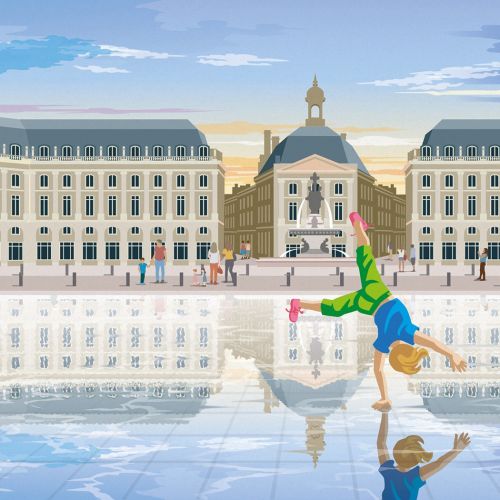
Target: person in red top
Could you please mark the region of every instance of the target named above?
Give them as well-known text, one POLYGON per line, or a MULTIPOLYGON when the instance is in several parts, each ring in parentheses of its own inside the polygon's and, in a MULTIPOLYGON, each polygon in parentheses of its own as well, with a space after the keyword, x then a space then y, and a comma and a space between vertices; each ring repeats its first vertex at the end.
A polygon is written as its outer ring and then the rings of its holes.
POLYGON ((156 283, 159 283, 161 278, 161 283, 165 283, 165 275, 166 253, 166 249, 161 240, 157 240, 154 250, 154 257, 152 261, 154 260, 155 268, 156 283))

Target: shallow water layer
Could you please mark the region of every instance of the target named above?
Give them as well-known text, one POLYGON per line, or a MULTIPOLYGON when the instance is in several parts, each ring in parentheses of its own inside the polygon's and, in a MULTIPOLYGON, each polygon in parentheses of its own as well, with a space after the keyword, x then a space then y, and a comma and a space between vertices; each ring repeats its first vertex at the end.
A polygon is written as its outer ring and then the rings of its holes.
MULTIPOLYGON (((371 317, 352 315, 337 319, 306 312, 295 326, 289 323, 284 310, 287 300, 280 296, 224 297, 96 297, 40 296, 0 299, 1 324, 0 335, 0 419, 0 491, 5 498, 56 499, 148 499, 380 499, 384 484, 378 464, 376 440, 382 415, 369 407, 378 397, 371 366, 375 331, 371 317)), ((465 375, 452 374, 444 359, 432 353, 419 374, 409 378, 387 369, 394 408, 389 416, 388 449, 406 435, 419 434, 435 458, 451 448, 455 432, 470 432, 472 445, 421 488, 419 499, 500 498, 500 429, 499 329, 500 296, 408 296, 403 298, 420 330, 452 346, 465 357, 470 367, 465 375)))

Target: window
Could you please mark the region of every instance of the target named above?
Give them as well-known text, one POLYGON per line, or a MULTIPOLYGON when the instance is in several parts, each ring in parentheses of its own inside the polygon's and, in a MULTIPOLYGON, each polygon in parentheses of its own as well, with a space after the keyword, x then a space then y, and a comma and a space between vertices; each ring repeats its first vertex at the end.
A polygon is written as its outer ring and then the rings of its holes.
POLYGON ((22 261, 23 257, 23 248, 22 243, 19 243, 9 242, 9 261, 22 261))
POLYGON ((67 226, 66 226, 64 227, 63 227, 62 231, 64 235, 69 235, 73 232, 72 231, 71 227, 67 226))
POLYGON ((468 196, 467 199, 467 215, 470 216, 476 216, 477 214, 477 200, 476 196, 468 196))
POLYGON ((174 260, 187 260, 188 258, 188 246, 187 242, 174 242, 174 260))
POLYGON ((155 228, 154 226, 153 233, 156 235, 161 235, 162 233, 163 232, 161 227, 157 226, 155 228))
POLYGON ((208 233, 208 227, 204 226, 203 226, 199 228, 199 234, 202 235, 207 235, 208 233))
POLYGON ((137 158, 141 156, 141 149, 139 146, 135 145, 130 147, 130 157, 135 158, 137 158))
POLYGON ((60 242, 60 260, 74 260, 74 243, 72 242, 60 242))
POLYGON ((86 145, 84 149, 84 156, 87 158, 93 158, 95 155, 95 150, 94 146, 90 145, 86 145))
POLYGON ((184 235, 185 233, 185 228, 183 226, 180 226, 176 227, 176 234, 179 235, 184 235))
POLYGON ((489 255, 489 259, 494 260, 499 260, 500 258, 500 242, 489 242, 488 245, 489 255))
POLYGON ((445 175, 445 187, 448 188, 453 188, 454 186, 454 177, 452 174, 449 174, 445 175))
POLYGON ((454 242, 443 242, 442 245, 442 260, 456 260, 456 243, 454 242))
POLYGON ((44 145, 39 147, 39 157, 46 158, 50 157, 49 156, 49 147, 44 145))
POLYGON ((427 174, 424 174, 422 177, 422 187, 425 188, 430 188, 431 186, 431 176, 427 174))
POLYGON ((454 228, 451 226, 446 226, 444 231, 445 235, 453 235, 455 232, 454 228))
POLYGON ((490 147, 489 152, 490 157, 492 157, 496 158, 500 156, 500 147, 497 145, 490 147))
POLYGON ((153 211, 153 215, 156 216, 162 216, 163 212, 163 196, 159 195, 155 195, 157 196, 154 196, 153 211))
POLYGON ((467 234, 469 235, 473 235, 477 234, 477 228, 474 226, 469 226, 467 229, 467 234))
POLYGON ((131 215, 134 216, 140 216, 140 199, 138 195, 135 195, 131 197, 131 215))
POLYGON ((490 187, 493 188, 498 188, 499 186, 499 175, 495 174, 494 174, 490 176, 490 187))
POLYGON ((19 216, 20 214, 20 196, 18 195, 12 195, 11 198, 11 215, 14 216, 19 216))
POLYGON ((70 195, 66 195, 64 196, 63 197, 63 206, 62 215, 65 216, 71 216, 72 212, 71 196, 70 195))
POLYGON ((337 258, 342 258, 347 257, 346 250, 346 245, 344 244, 332 244, 331 247, 331 253, 332 257, 337 258))
POLYGON ((422 149, 422 156, 426 158, 432 157, 431 156, 432 152, 431 151, 431 147, 429 146, 424 146, 422 149))
POLYGON ((153 147, 153 157, 158 158, 163 157, 163 147, 159 145, 157 145, 153 147))
POLYGON ((422 260, 433 260, 433 242, 420 242, 419 245, 419 259, 422 260))
POLYGON ((163 179, 162 175, 156 174, 158 175, 154 175, 153 182, 154 189, 155 188, 161 188, 163 184, 163 179))
POLYGON ((204 145, 203 145, 199 147, 199 156, 202 157, 208 157, 209 153, 209 149, 208 146, 204 145))
POLYGON ((20 145, 14 144, 13 143, 10 147, 10 156, 16 157, 20 157, 21 155, 21 149, 20 145))
POLYGON ((47 195, 44 195, 40 196, 40 210, 39 214, 42 218, 43 217, 49 216, 49 199, 47 195))
POLYGON ((430 235, 431 233, 431 227, 427 226, 424 226, 422 229, 422 234, 426 235, 430 235))
POLYGON ((111 195, 109 196, 108 197, 108 216, 116 216, 117 214, 117 196, 115 195, 111 195))
POLYGON ((490 234, 492 235, 496 235, 500 234, 500 228, 497 226, 494 226, 490 227, 490 234))
POLYGON ((87 174, 85 177, 85 187, 88 188, 94 188, 94 176, 90 174, 87 174))
POLYGON ((179 157, 184 157, 186 154, 186 150, 185 146, 177 146, 176 149, 176 156, 179 157))
POLYGON ((43 226, 41 227, 40 227, 39 231, 41 235, 46 235, 50 232, 49 231, 48 227, 44 226, 43 226))
POLYGON ((120 256, 119 251, 119 243, 117 242, 106 242, 105 252, 105 256, 106 260, 119 260, 120 256))
POLYGON ((136 235, 140 234, 140 228, 136 226, 133 226, 131 229, 131 233, 132 235, 136 235))
POLYGON ((143 257, 142 256, 142 243, 140 242, 129 242, 128 245, 128 259, 131 260, 138 260, 143 257))
POLYGON ((476 157, 477 155, 477 147, 472 145, 470 146, 468 146, 466 151, 467 151, 466 155, 468 156, 466 157, 476 157))
POLYGON ((67 146, 63 146, 61 152, 61 156, 66 158, 71 157, 72 157, 72 148, 73 147, 65 145, 67 146))
POLYGON ((344 217, 343 216, 343 203, 341 202, 335 202, 334 205, 334 220, 337 221, 343 221, 344 217))
POLYGON ((448 195, 446 196, 445 197, 445 216, 453 216, 454 214, 454 196, 452 195, 448 195))
POLYGON ((450 158, 450 157, 454 157, 454 151, 455 151, 453 146, 445 146, 444 149, 444 156, 450 158))
POLYGON ((87 226, 85 229, 85 234, 88 235, 93 235, 94 233, 94 228, 90 226, 87 226))
POLYGON ((131 187, 134 188, 139 188, 140 186, 140 176, 135 174, 131 176, 131 187))
POLYGON ((97 258, 97 243, 95 242, 83 242, 83 260, 96 260, 97 258))
POLYGON ((49 186, 49 179, 48 175, 44 174, 42 174, 41 176, 40 174, 39 180, 40 188, 48 188, 49 186))
POLYGON ((199 197, 199 216, 208 216, 208 196, 204 195, 203 195, 199 197))
POLYGON ((500 331, 498 327, 495 327, 490 330, 490 341, 491 345, 499 345, 500 341, 500 331))
POLYGON ((51 243, 49 242, 37 242, 37 260, 51 260, 51 243))
POLYGON ((202 188, 208 188, 208 176, 205 174, 203 174, 199 176, 199 187, 202 188))
POLYGON ((183 195, 178 195, 176 198, 176 215, 179 216, 184 216, 185 214, 185 196, 183 195))
POLYGON ((289 221, 295 221, 297 220, 298 210, 298 203, 296 202, 289 202, 288 205, 288 217, 289 221))
POLYGON ((20 228, 15 226, 11 228, 11 234, 14 235, 20 235, 20 228))
POLYGON ((107 153, 108 157, 112 157, 116 158, 118 155, 118 150, 117 146, 115 146, 111 145, 113 146, 108 146, 107 153))
POLYGON ((498 216, 499 214, 499 197, 498 195, 494 195, 490 197, 490 215, 493 216, 498 216))
POLYGON ((300 253, 301 244, 286 244, 286 251, 285 256, 288 257, 294 258, 298 256, 300 253))
POLYGON ((338 196, 342 196, 343 194, 343 184, 339 182, 338 182, 334 184, 334 195, 338 196))
POLYGON ((204 260, 208 259, 208 254, 210 247, 210 243, 208 242, 197 242, 197 250, 196 259, 199 260, 204 260))
POLYGON ((71 180, 71 176, 67 174, 64 174, 62 180, 62 184, 63 188, 71 188, 71 184, 72 184, 71 180))
POLYGON ((476 188, 477 186, 477 176, 475 175, 468 175, 467 178, 467 184, 468 188, 476 188))
POLYGON ((422 216, 431 216, 431 196, 429 195, 426 195, 422 196, 422 216))
POLYGON ((108 227, 108 234, 112 235, 116 235, 117 233, 117 228, 113 226, 109 226, 111 227, 108 227))
POLYGON ((298 193, 298 184, 296 183, 289 183, 288 188, 288 194, 291 195, 297 195, 298 193))
POLYGON ((176 187, 179 188, 184 188, 185 186, 185 176, 181 174, 180 174, 176 176, 176 187))
POLYGON ((16 188, 20 187, 20 175, 18 174, 12 174, 11 177, 11 187, 16 188))
POLYGON ((94 196, 88 195, 85 198, 85 216, 91 217, 94 216, 94 196))
POLYGON ((465 245, 465 259, 468 260, 475 260, 478 258, 479 252, 479 243, 477 242, 466 242, 465 245))

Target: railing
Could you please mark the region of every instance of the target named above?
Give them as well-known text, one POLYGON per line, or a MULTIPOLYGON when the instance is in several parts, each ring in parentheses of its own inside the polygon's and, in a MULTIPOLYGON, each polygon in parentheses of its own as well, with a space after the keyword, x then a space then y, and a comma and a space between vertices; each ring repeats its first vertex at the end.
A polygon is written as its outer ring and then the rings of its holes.
POLYGON ((197 161, 221 160, 221 155, 205 156, 140 156, 59 156, 39 156, 37 155, 33 157, 27 156, 21 156, 6 154, 0 154, 0 159, 21 160, 29 160, 33 159, 37 161, 118 161, 197 161))
POLYGON ((495 161, 500 162, 500 156, 441 156, 419 156, 413 158, 422 161, 495 161))

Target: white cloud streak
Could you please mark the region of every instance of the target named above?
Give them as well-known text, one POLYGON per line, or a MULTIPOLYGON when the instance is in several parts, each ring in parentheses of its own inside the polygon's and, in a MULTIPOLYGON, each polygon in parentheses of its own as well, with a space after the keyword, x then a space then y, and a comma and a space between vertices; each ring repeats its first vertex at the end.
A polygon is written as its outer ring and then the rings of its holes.
POLYGON ((243 66, 269 66, 273 63, 282 62, 286 62, 288 60, 272 58, 264 58, 250 54, 243 54, 228 53, 224 54, 213 54, 201 56, 198 56, 198 62, 201 64, 206 64, 219 67, 226 66, 234 67, 243 66))
POLYGON ((448 96, 483 97, 500 97, 500 90, 490 89, 492 90, 476 90, 472 89, 470 90, 464 89, 462 90, 456 90, 434 91, 417 91, 401 92, 404 93, 411 93, 416 94, 420 93, 423 94, 427 94, 435 96, 448 96))
POLYGON ((421 139, 415 138, 400 138, 388 136, 364 136, 347 140, 352 146, 383 146, 381 147, 390 146, 407 146, 418 145, 422 143, 421 139))
POLYGON ((145 59, 163 59, 176 58, 185 57, 182 55, 178 55, 170 54, 166 52, 158 52, 146 50, 134 49, 120 46, 108 45, 99 45, 100 48, 110 52, 107 54, 103 54, 99 57, 117 57, 122 58, 145 59))
POLYGON ((96 73, 100 74, 105 73, 109 74, 120 73, 129 73, 129 71, 125 69, 113 67, 104 67, 96 65, 91 65, 85 66, 75 65, 74 67, 79 70, 93 72, 91 73, 96 73))

